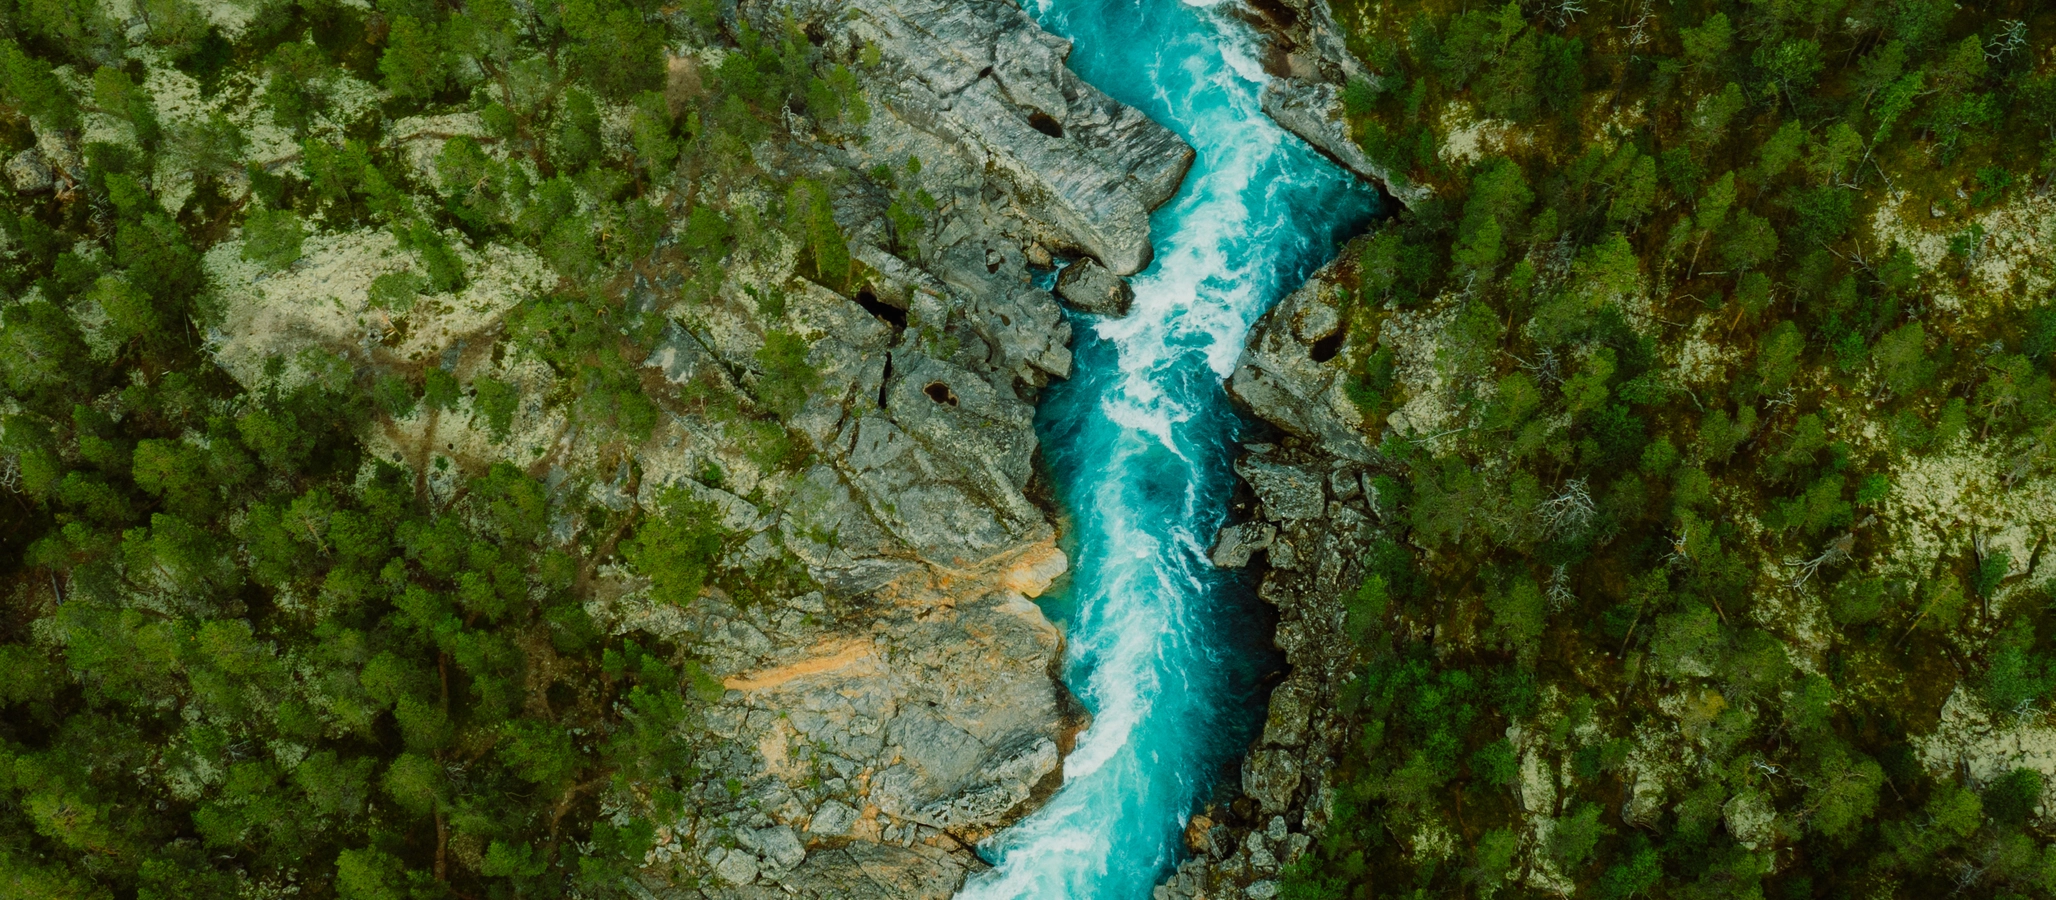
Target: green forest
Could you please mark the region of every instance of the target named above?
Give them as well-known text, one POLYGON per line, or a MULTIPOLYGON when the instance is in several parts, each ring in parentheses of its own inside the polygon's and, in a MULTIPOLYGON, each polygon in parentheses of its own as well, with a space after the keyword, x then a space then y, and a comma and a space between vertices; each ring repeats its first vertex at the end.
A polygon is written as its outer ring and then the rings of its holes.
POLYGON ((759 169, 749 150, 804 109, 809 127, 832 133, 868 115, 847 60, 829 59, 797 29, 768 34, 721 24, 713 1, 570 0, 560 3, 268 0, 244 6, 186 0, 0 0, 0 154, 12 162, 0 201, 0 899, 300 897, 376 900, 620 895, 692 778, 691 738, 720 687, 680 645, 599 627, 587 611, 606 571, 626 571, 668 602, 689 603, 709 585, 740 601, 807 581, 793 565, 736 571, 718 563, 731 541, 704 504, 676 491, 614 509, 546 478, 557 459, 383 458, 363 441, 405 417, 469 415, 476 430, 505 439, 525 398, 506 380, 456 378, 449 358, 403 356, 404 327, 358 349, 266 356, 258 373, 236 378, 212 355, 225 319, 221 267, 283 278, 323 236, 350 231, 389 240, 410 263, 372 283, 372 310, 395 321, 492 276, 478 261, 499 250, 547 263, 545 288, 510 309, 490 353, 516 348, 543 361, 555 404, 611 472, 680 401, 733 425, 767 467, 796 466, 804 456, 781 423, 811 382, 797 338, 771 339, 747 394, 650 392, 641 369, 667 320, 632 298, 637 278, 675 276, 687 300, 718 287, 723 257, 781 241, 800 246, 808 274, 840 287, 853 266, 820 184, 759 169), (457 117, 480 128, 395 134, 395 123, 457 117), (732 210, 724 199, 741 189, 763 190, 766 202, 732 210), (408 153, 433 140, 422 166, 408 153))
POLYGON ((2009 552, 1983 533, 1937 534, 1926 552, 1887 539, 1906 470, 1970 459, 1997 471, 1994 504, 2038 502, 2008 493, 2047 474, 2056 433, 2056 308, 2042 270, 1992 268, 1999 240, 2047 265, 2046 195, 2056 178, 2056 17, 2041 3, 1932 0, 1551 0, 1521 3, 1341 0, 1334 13, 1367 71, 1339 95, 1355 140, 1396 183, 1426 196, 1351 246, 1350 395, 1379 423, 1415 398, 1379 328, 1410 310, 1447 309, 1432 375, 1460 414, 1436 434, 1388 432, 1373 503, 1394 529, 1346 605, 1360 664, 1341 691, 1350 731, 1327 833, 1286 873, 1282 898, 1510 896, 1824 898, 1951 896, 2020 898, 2056 895, 2056 858, 2041 773, 1938 771, 1916 752, 1954 691, 1994 722, 2039 722, 2056 693, 2056 624, 2043 557, 2050 508, 2012 507, 2035 532, 2009 552), (1649 735, 1676 734, 1680 753, 1649 804, 1649 735), (1671 362, 1688 343, 1712 362, 1690 380, 1671 362), (1534 760, 1563 771, 1560 795, 1538 791, 1534 760), (2036 227, 1998 234, 1990 224, 2007 209, 2036 227), (1821 614, 1788 616, 1796 595, 1821 614))

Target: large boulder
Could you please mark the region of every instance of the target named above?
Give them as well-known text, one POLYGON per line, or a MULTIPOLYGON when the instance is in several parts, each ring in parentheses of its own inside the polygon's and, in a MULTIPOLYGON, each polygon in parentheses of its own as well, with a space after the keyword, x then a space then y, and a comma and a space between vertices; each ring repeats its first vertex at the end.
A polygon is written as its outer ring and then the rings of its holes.
POLYGON ((1128 315, 1134 296, 1127 283, 1094 260, 1082 259, 1062 269, 1056 281, 1056 293, 1068 306, 1079 311, 1101 316, 1120 317, 1128 315))

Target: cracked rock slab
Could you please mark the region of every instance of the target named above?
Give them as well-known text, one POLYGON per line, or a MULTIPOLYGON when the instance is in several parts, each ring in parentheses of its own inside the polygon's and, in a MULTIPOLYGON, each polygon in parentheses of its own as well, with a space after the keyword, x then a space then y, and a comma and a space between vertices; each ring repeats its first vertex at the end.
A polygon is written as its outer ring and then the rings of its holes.
POLYGON ((1174 194, 1193 158, 1193 150, 1169 130, 1082 81, 1063 64, 1070 44, 1042 30, 1019 6, 1005 0, 768 0, 743 4, 738 13, 765 28, 789 15, 827 30, 834 41, 878 47, 885 63, 869 77, 869 86, 900 121, 971 150, 1006 183, 1019 211, 1047 226, 1054 244, 1080 247, 1118 275, 1139 272, 1151 259, 1148 214, 1174 194))

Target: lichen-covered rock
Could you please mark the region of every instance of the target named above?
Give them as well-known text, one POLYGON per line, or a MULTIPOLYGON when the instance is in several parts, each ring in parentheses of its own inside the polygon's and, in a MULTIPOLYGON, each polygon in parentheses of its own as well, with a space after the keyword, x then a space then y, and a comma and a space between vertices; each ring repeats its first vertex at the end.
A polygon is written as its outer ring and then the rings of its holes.
POLYGON ((20 152, 7 161, 4 168, 6 178, 16 191, 23 194, 33 194, 51 190, 54 185, 54 176, 50 166, 46 163, 36 148, 31 147, 20 152))
POLYGON ((1723 820, 1730 834, 1744 847, 1751 850, 1768 845, 1775 837, 1775 811, 1767 797, 1759 791, 1743 790, 1730 798, 1722 807, 1723 820))
POLYGON ((2040 773, 2045 780, 2044 793, 2035 807, 2038 815, 2056 811, 2056 728, 2049 725, 2045 716, 2028 711, 2012 716, 1992 716, 1971 693, 1960 686, 1950 693, 1934 731, 1915 742, 1923 763, 1932 772, 1963 772, 1976 784, 1990 784, 2016 769, 2027 769, 2040 773))
POLYGON ((1304 744, 1312 711, 1312 705, 1319 691, 1308 676, 1297 673, 1275 689, 1272 695, 1265 727, 1261 739, 1264 744, 1280 747, 1296 747, 1304 744))
POLYGON ((1251 753, 1244 765, 1242 788, 1244 793, 1257 800, 1264 813, 1280 813, 1289 809, 1302 779, 1301 766, 1293 753, 1281 750, 1258 750, 1251 753))

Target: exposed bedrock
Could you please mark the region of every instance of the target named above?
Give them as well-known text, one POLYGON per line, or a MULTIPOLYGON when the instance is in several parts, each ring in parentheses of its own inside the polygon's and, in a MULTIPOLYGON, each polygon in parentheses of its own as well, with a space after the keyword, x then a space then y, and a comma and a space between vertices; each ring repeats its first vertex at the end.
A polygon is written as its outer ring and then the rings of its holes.
POLYGON ((1053 247, 1082 249, 1119 276, 1137 273, 1151 260, 1148 213, 1174 194, 1192 159, 1192 150, 1173 133, 1082 81, 1063 64, 1071 44, 1042 30, 1016 4, 1002 0, 763 0, 741 4, 741 15, 767 27, 788 15, 827 32, 830 40, 877 47, 884 63, 867 74, 867 86, 897 125, 972 152, 1004 183, 1020 213, 1053 247))
POLYGON ((1073 255, 1072 306, 1115 315, 1129 294, 1121 279, 1149 262, 1149 212, 1174 194, 1193 154, 1175 135, 1081 81, 1063 65, 1069 49, 1009 2, 742 2, 735 14, 766 31, 792 17, 834 52, 876 48, 880 62, 857 72, 873 113, 859 140, 760 147, 760 165, 838 185, 833 206, 866 279, 858 297, 803 282, 786 292, 782 321, 740 292, 687 314, 650 361, 682 387, 700 377, 752 381, 767 332, 784 329, 807 338, 818 382, 788 424, 807 441, 815 461, 760 508, 732 494, 764 544, 791 552, 823 586, 824 593, 746 609, 713 597, 688 617, 645 609, 642 625, 705 635, 703 652, 727 689, 709 716, 716 737, 697 763, 706 774, 692 799, 698 811, 655 851, 689 874, 664 889, 678 897, 944 898, 980 867, 971 844, 1025 815, 1058 784, 1062 753, 1084 721, 1057 677, 1063 637, 1031 601, 1068 567, 1034 478, 1034 401, 1040 388, 1071 373, 1070 328, 1055 295, 1032 285, 1030 266, 1073 255), (835 175, 883 166, 937 200, 932 220, 912 253, 888 234, 876 185, 835 175))
POLYGON ((1120 317, 1127 315, 1133 300, 1133 293, 1126 282, 1092 260, 1086 259, 1067 267, 1059 274, 1056 285, 1056 293, 1067 306, 1080 311, 1101 316, 1120 317))
POLYGON ((1279 302, 1252 329, 1228 386, 1231 396, 1258 416, 1289 434, 1317 445, 1330 454, 1361 463, 1373 460, 1375 423, 1367 423, 1360 406, 1347 395, 1348 363, 1337 352, 1346 338, 1342 288, 1333 279, 1343 261, 1330 262, 1298 289, 1279 302))

